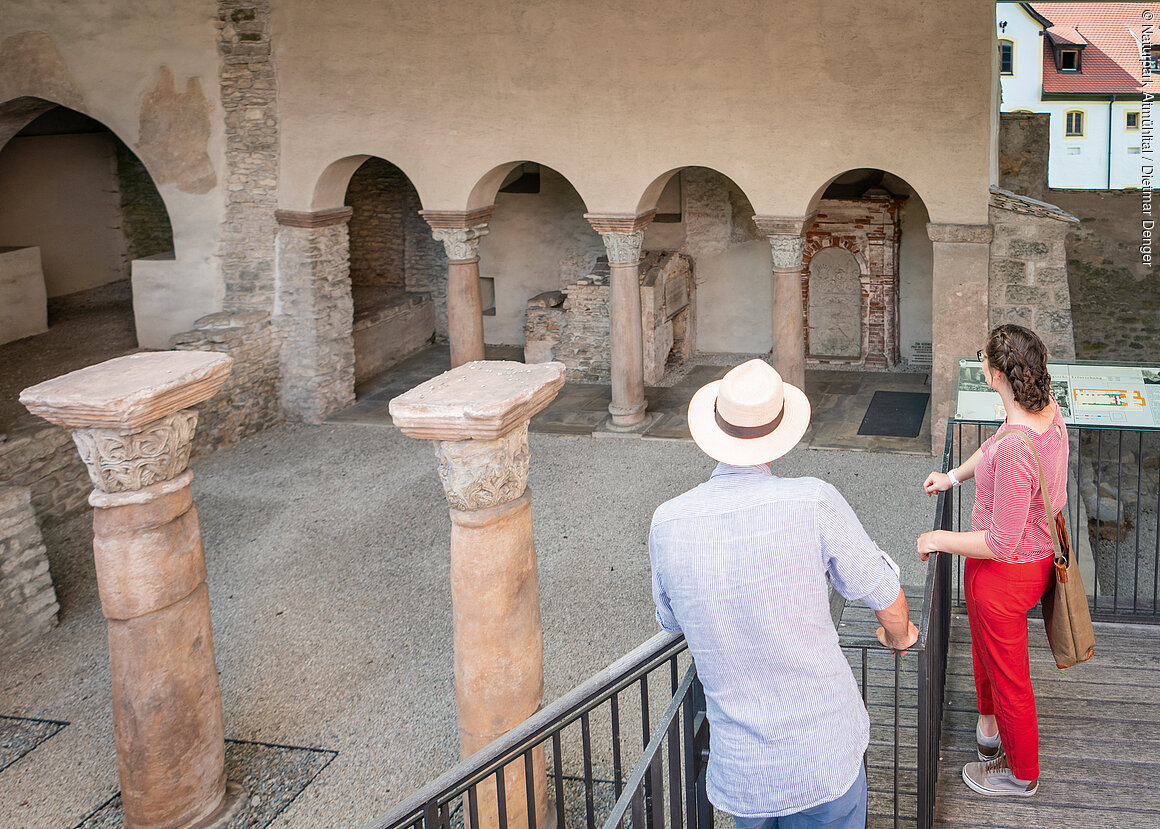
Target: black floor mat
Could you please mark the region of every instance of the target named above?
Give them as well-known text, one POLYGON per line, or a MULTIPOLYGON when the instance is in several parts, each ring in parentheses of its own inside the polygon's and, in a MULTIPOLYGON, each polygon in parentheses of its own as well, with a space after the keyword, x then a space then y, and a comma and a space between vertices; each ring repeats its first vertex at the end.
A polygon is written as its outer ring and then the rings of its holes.
POLYGON ((858 435, 872 435, 913 438, 919 435, 930 398, 929 393, 888 391, 879 390, 875 393, 858 429, 858 435))

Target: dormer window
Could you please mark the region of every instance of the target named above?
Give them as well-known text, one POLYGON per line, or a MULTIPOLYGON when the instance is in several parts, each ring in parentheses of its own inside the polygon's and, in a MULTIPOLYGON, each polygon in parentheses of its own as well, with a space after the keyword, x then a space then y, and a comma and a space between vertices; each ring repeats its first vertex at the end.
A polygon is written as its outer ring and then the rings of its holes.
POLYGON ((1076 72, 1080 71, 1081 65, 1081 53, 1079 49, 1065 49, 1061 48, 1059 51, 1059 71, 1069 71, 1076 72))

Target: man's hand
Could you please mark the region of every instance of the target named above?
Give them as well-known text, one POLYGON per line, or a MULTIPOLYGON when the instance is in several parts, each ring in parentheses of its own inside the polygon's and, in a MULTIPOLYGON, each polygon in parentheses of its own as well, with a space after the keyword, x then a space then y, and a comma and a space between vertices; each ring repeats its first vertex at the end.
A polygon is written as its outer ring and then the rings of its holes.
POLYGON ((908 620, 906 632, 904 636, 896 636, 889 634, 883 626, 879 626, 876 631, 876 636, 878 640, 883 646, 899 652, 904 651, 914 645, 918 641, 919 632, 916 626, 908 620))

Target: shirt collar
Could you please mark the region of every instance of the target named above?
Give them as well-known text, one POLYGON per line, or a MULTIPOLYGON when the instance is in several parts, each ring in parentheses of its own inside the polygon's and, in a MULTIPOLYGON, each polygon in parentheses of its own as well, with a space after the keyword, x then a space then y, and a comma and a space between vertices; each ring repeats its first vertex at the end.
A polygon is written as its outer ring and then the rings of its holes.
POLYGON ((762 476, 771 476, 772 474, 768 464, 762 464, 747 466, 737 466, 719 462, 711 475, 711 479, 726 476, 749 476, 753 475, 762 476))

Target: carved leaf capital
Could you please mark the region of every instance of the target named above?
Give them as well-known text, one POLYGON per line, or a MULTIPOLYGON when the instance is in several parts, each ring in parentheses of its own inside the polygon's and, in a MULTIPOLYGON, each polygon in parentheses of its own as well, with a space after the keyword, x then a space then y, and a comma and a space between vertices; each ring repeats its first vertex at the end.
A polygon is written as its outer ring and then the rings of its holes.
POLYGON ((485 224, 468 228, 433 228, 432 233, 434 239, 443 243, 447 257, 452 261, 466 261, 478 258, 479 244, 482 237, 488 234, 489 230, 485 224))
POLYGON ((112 493, 135 491, 174 478, 187 468, 197 421, 197 410, 185 409, 153 422, 139 430, 127 434, 111 429, 78 429, 73 432, 73 439, 95 487, 103 492, 112 493))
POLYGON ((525 492, 530 461, 527 427, 525 422, 521 427, 495 440, 438 441, 436 445, 440 478, 450 507, 462 511, 474 511, 502 505, 518 498, 525 492))
POLYGON ((643 245, 644 229, 629 233, 605 232, 600 233, 604 242, 610 264, 632 264, 640 261, 641 252, 643 245))

